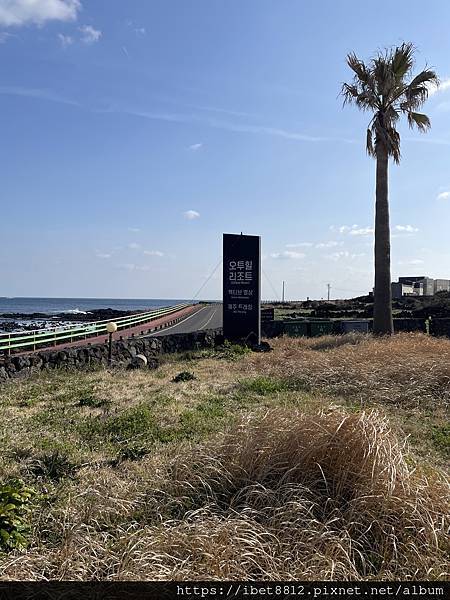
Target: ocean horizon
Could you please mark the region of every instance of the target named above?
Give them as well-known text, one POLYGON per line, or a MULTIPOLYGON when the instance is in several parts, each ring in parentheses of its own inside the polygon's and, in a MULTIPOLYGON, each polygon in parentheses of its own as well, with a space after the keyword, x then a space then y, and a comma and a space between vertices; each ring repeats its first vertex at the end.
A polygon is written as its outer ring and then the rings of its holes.
POLYGON ((7 314, 16 313, 25 314, 42 313, 50 316, 55 314, 62 313, 72 314, 81 313, 88 313, 98 309, 131 310, 137 311, 175 305, 180 303, 191 302, 191 300, 183 299, 132 299, 110 298, 57 298, 35 297, 0 297, 0 314, 7 314))

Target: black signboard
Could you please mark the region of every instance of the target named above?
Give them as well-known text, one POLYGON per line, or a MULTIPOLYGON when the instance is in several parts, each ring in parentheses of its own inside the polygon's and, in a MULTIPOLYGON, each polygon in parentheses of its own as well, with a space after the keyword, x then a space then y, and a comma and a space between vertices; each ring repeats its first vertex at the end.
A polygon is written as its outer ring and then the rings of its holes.
POLYGON ((231 341, 244 340, 254 343, 260 344, 260 274, 261 270, 260 259, 260 236, 229 234, 223 234, 223 324, 224 338, 231 341))

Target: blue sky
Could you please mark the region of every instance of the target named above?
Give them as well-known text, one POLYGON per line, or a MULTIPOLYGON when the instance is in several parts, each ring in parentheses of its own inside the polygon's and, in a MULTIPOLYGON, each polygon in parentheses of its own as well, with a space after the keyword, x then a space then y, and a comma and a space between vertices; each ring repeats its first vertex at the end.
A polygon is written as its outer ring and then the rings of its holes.
MULTIPOLYGON (((273 298, 285 279, 288 299, 326 296, 326 283, 332 283, 332 297, 347 297, 370 290, 373 282, 373 213, 375 162, 364 153, 367 116, 350 107, 343 108, 338 94, 342 82, 351 78, 344 56, 352 51, 365 60, 377 49, 410 40, 417 46, 417 69, 433 65, 443 83, 427 102, 425 111, 432 119, 432 131, 424 136, 401 126, 403 162, 390 170, 393 276, 415 274, 450 278, 448 231, 450 211, 450 3, 434 2, 427 11, 422 2, 394 3, 390 2, 270 0, 0 0, 0 163, 2 168, 0 194, 0 295, 92 297, 191 298, 220 261, 222 232, 243 232, 262 235, 264 298, 273 298)), ((206 299, 221 297, 220 268, 199 294, 206 299)))

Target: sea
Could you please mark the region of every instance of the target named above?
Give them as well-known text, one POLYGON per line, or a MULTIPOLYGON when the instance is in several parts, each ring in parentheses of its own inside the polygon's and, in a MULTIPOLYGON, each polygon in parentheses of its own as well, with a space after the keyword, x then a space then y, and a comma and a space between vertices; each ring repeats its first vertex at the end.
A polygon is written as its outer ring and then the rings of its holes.
POLYGON ((152 310, 162 307, 166 307, 190 301, 181 299, 154 299, 70 298, 55 298, 7 297, 0 297, 0 316, 0 329, 0 333, 8 331, 20 331, 32 328, 44 328, 66 325, 63 316, 55 317, 56 315, 73 314, 88 314, 94 310, 111 308, 116 310, 133 311, 152 310), (43 313, 45 317, 38 319, 31 319, 32 313, 43 313), (8 316, 14 313, 23 315, 22 319, 14 319, 8 316), (26 317, 29 313, 30 318, 26 317), (10 328, 14 325, 14 329, 10 328))
POLYGON ((82 312, 86 313, 94 310, 110 308, 117 310, 134 310, 139 311, 147 309, 155 309, 161 307, 171 306, 185 302, 189 302, 189 300, 177 299, 148 299, 76 298, 51 298, 11 297, 0 297, 0 314, 11 313, 31 314, 32 313, 44 313, 50 315, 60 313, 70 313, 74 314, 82 312))

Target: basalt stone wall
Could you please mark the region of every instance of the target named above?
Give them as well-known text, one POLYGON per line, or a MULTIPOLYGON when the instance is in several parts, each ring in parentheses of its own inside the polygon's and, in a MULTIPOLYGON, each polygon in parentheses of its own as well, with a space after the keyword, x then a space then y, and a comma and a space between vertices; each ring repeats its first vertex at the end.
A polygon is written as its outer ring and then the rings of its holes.
POLYGON ((425 332, 425 319, 409 318, 393 318, 394 327, 394 331, 399 332, 413 332, 417 331, 421 332, 425 332))
MULTIPOLYGON (((33 373, 57 368, 78 369, 85 369, 108 365, 108 344, 85 345, 84 346, 42 351, 27 355, 9 357, 6 361, 0 364, 0 383, 12 379, 24 378, 33 373)), ((188 351, 211 347, 222 341, 222 329, 213 329, 199 332, 180 334, 170 334, 156 337, 140 338, 131 338, 119 341, 114 341, 112 347, 112 365, 126 367, 132 363, 134 357, 139 353, 147 357, 149 368, 155 368, 158 364, 158 356, 162 354, 188 351)))
POLYGON ((261 322, 261 333, 262 337, 269 338, 273 338, 284 334, 284 321, 277 321, 273 320, 271 321, 261 322))
POLYGON ((431 320, 430 329, 431 334, 437 336, 443 336, 450 337, 450 318, 435 318, 431 320))

